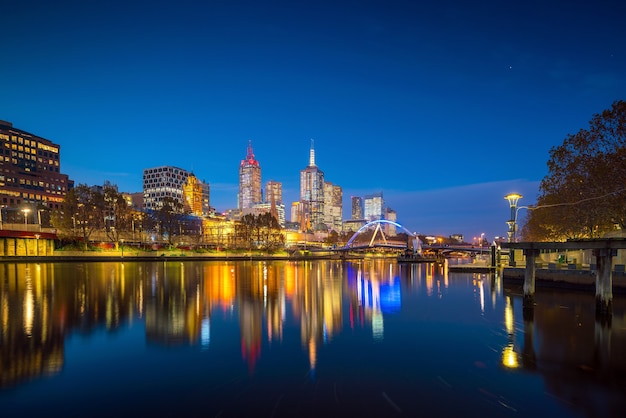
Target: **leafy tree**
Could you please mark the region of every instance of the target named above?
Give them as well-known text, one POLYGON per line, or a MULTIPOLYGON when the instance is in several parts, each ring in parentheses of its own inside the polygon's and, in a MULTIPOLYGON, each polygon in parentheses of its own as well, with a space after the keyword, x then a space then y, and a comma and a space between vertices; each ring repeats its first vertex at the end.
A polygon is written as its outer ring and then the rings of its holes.
POLYGON ((593 116, 588 129, 582 129, 576 134, 567 136, 562 145, 551 149, 548 164, 548 175, 542 179, 537 204, 528 214, 521 234, 525 240, 557 240, 599 237, 612 229, 626 227, 626 144, 626 101, 617 101, 612 104, 611 108, 593 116))

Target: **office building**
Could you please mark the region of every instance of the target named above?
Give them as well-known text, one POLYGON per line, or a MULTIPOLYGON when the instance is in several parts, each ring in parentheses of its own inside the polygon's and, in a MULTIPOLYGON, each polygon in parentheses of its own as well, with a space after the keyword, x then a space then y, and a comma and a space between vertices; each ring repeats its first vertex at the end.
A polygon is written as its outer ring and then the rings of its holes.
POLYGON ((377 193, 365 196, 364 201, 364 218, 368 221, 384 219, 384 207, 383 192, 377 193))
MULTIPOLYGON (((397 229, 395 225, 393 224, 385 223, 384 228, 384 232, 386 236, 392 237, 397 235, 397 229)), ((385 211, 385 219, 394 222, 398 221, 397 220, 397 215, 396 211, 390 208, 386 208, 385 211)))
POLYGON ((60 146, 48 140, 14 127, 10 122, 0 121, 0 205, 4 207, 5 212, 14 209, 20 209, 26 206, 32 207, 30 213, 35 214, 35 205, 41 205, 51 209, 58 209, 69 189, 73 188, 73 182, 66 175, 61 173, 61 161, 60 146))
POLYGON ((316 230, 325 230, 324 217, 324 173, 315 165, 315 153, 313 145, 313 141, 311 141, 311 145, 309 157, 309 165, 300 172, 300 188, 301 220, 301 231, 316 230))
POLYGON ((282 183, 274 181, 267 181, 265 188, 265 200, 264 198, 265 203, 271 203, 273 200, 277 204, 283 204, 282 191, 282 183))
POLYGON ((264 203, 260 203, 251 208, 247 208, 242 210, 242 216, 245 216, 247 214, 252 214, 256 216, 265 213, 271 213, 276 219, 281 226, 281 227, 285 225, 286 221, 285 214, 285 205, 281 203, 281 204, 264 203))
POLYGON ((342 188, 329 182, 324 182, 324 222, 329 230, 334 230, 338 232, 342 231, 342 201, 343 197, 342 192, 342 188))
POLYGON ((252 208, 256 204, 262 202, 261 177, 261 168, 259 163, 255 158, 250 140, 249 141, 246 158, 241 161, 239 171, 239 186, 238 209, 242 210, 246 208, 252 208))
POLYGON ((144 208, 148 210, 159 210, 163 205, 163 199, 168 197, 173 199, 184 206, 185 204, 183 188, 186 183, 190 173, 183 169, 172 166, 161 166, 152 168, 144 169, 143 174, 144 208))
POLYGON ((363 214, 363 201, 362 197, 357 196, 353 196, 352 198, 351 196, 351 219, 354 220, 359 220, 364 219, 363 214))

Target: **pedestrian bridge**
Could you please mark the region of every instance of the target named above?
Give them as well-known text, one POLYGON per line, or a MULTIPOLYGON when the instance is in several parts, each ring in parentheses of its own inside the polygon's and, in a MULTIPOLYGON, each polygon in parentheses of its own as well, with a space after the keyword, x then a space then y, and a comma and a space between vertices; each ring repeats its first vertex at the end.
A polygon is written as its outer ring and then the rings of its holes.
POLYGON ((347 243, 342 247, 338 249, 342 251, 361 250, 375 248, 403 251, 411 247, 416 250, 422 247, 417 235, 398 223, 393 221, 381 219, 371 221, 359 228, 347 243), (399 239, 394 236, 389 236, 388 229, 392 227, 407 234, 408 240, 403 240, 399 239), (384 233, 387 228, 387 234, 384 233))

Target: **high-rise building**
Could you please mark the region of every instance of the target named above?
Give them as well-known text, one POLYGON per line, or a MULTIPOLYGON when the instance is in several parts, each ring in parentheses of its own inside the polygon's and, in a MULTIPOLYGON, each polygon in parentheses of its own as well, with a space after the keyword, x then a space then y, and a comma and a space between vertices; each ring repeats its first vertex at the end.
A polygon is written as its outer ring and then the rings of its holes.
MULTIPOLYGON (((8 209, 40 204, 52 209, 58 209, 69 189, 73 188, 73 182, 66 175, 61 173, 60 160, 60 146, 48 140, 13 127, 12 123, 0 120, 0 204, 8 209)), ((33 209, 31 213, 36 213, 33 209)))
POLYGON ((311 147, 309 157, 309 165, 300 172, 300 202, 302 206, 302 218, 301 229, 304 231, 309 230, 326 229, 324 222, 324 173, 315 165, 315 153, 313 145, 313 140, 311 140, 311 147))
POLYGON ((186 182, 183 186, 183 194, 186 209, 196 216, 207 216, 211 213, 210 202, 210 188, 208 183, 200 181, 192 172, 188 177, 186 182))
POLYGON ((283 204, 282 193, 282 183, 270 180, 271 181, 266 182, 265 191, 265 202, 271 204, 272 200, 277 204, 283 204))
POLYGON ((353 196, 352 198, 351 196, 351 219, 354 220, 359 220, 364 219, 363 214, 363 201, 362 197, 357 196, 353 196))
POLYGON ((364 218, 368 221, 384 219, 384 206, 383 193, 379 192, 371 195, 366 195, 364 199, 364 218))
POLYGON ((161 208, 163 204, 163 198, 169 197, 180 203, 181 205, 185 205, 185 201, 183 195, 183 187, 186 183, 190 173, 180 168, 172 166, 162 166, 152 168, 144 169, 143 174, 144 208, 150 210, 157 210, 161 208))
POLYGON ((252 208, 247 208, 242 210, 242 216, 245 216, 247 214, 252 214, 257 215, 269 212, 273 215, 281 226, 284 226, 286 222, 285 213, 285 205, 283 204, 262 203, 258 203, 252 208))
MULTIPOLYGON (((384 230, 384 231, 387 236, 396 236, 397 234, 397 230, 395 225, 393 224, 385 223, 384 230)), ((394 222, 396 222, 397 218, 397 214, 396 211, 390 208, 386 208, 385 211, 385 219, 394 222)))
POLYGON ((324 182, 324 222, 329 230, 334 230, 338 232, 342 231, 342 201, 343 197, 342 192, 342 188, 329 182, 324 182))
POLYGON ((261 168, 259 163, 255 158, 250 140, 248 145, 246 158, 241 161, 239 171, 239 189, 238 208, 241 210, 245 208, 251 208, 256 204, 262 202, 261 179, 261 168))

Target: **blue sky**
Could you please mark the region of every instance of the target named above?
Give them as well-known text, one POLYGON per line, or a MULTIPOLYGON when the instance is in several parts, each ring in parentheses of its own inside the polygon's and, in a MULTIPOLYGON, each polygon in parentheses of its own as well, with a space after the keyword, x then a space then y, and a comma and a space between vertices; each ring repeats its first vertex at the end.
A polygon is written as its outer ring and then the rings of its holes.
MULTIPOLYGON (((515 191, 525 195, 520 204, 534 203, 551 148, 560 145, 566 136, 586 127, 590 118, 626 95, 626 6, 620 1, 270 1, 57 1, 3 0, 0 42, 0 119, 62 145, 62 170, 78 183, 101 184, 107 179, 129 193, 142 190, 142 169, 169 164, 190 170, 211 185, 211 202, 219 211, 236 206, 239 161, 245 157, 249 139, 262 168, 262 180, 282 181, 287 202, 298 199, 299 171, 307 165, 311 137, 315 142, 317 164, 325 173, 326 180, 342 186, 345 198, 383 191, 386 203, 398 212, 398 221, 415 232, 448 235, 459 232, 470 238, 485 233, 488 238, 505 234, 509 209, 503 195, 515 191)), ((349 217, 349 205, 344 205, 344 218, 349 217)))

